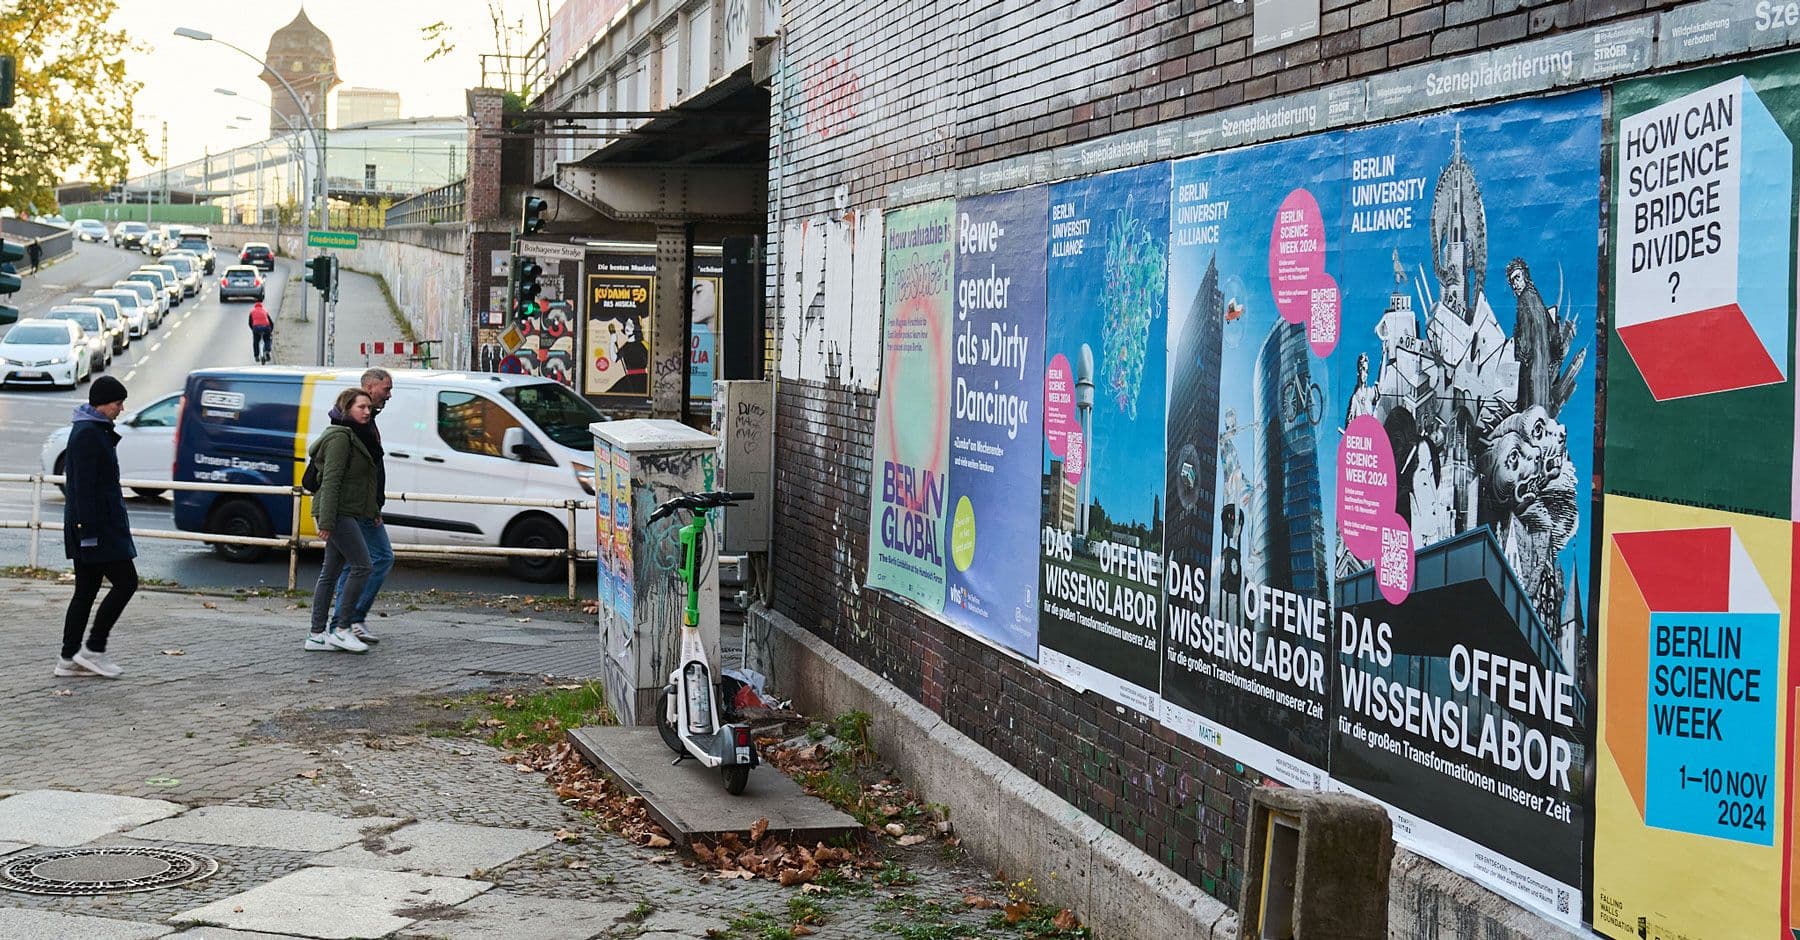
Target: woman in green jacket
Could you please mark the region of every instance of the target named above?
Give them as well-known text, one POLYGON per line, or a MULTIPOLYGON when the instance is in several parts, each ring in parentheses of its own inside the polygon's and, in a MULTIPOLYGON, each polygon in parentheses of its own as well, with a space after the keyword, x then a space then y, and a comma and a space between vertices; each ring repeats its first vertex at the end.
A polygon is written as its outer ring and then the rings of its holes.
POLYGON ((325 556, 315 588, 311 610, 311 629, 304 648, 309 651, 339 650, 356 653, 367 652, 368 646, 353 635, 348 621, 354 601, 360 596, 371 573, 371 561, 360 523, 364 520, 379 519, 375 460, 350 426, 370 422, 374 408, 370 395, 360 388, 349 388, 340 394, 330 414, 331 423, 309 449, 309 462, 319 470, 320 484, 312 499, 312 512, 319 535, 326 543, 325 556), (334 614, 331 609, 333 594, 341 569, 348 565, 348 574, 334 614))

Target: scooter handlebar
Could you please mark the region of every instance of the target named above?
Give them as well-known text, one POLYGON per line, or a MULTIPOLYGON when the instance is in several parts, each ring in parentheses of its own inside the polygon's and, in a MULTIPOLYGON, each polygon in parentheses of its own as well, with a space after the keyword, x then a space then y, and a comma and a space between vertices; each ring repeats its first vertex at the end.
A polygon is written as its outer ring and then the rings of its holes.
POLYGON ((754 499, 756 494, 746 491, 719 491, 713 492, 685 493, 671 499, 658 506, 652 513, 648 521, 656 522, 682 509, 692 511, 706 509, 719 508, 754 499))

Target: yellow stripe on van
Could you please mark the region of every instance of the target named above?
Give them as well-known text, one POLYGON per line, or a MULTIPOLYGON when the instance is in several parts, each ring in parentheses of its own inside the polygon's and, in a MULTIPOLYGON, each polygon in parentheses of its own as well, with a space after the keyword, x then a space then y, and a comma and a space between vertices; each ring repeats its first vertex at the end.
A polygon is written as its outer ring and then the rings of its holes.
MULTIPOLYGON (((299 486, 306 466, 305 462, 310 444, 310 418, 315 386, 319 376, 315 374, 306 374, 303 379, 294 442, 293 486, 299 486)), ((303 537, 314 537, 318 533, 311 512, 311 496, 302 495, 300 502, 299 534, 303 537)))

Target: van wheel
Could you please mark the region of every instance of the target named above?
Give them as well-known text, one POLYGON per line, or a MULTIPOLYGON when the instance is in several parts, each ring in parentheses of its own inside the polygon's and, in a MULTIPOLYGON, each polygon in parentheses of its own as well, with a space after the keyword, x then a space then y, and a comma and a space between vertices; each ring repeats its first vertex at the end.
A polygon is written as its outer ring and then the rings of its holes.
MULTIPOLYGON (((265 512, 259 505, 248 500, 236 499, 224 503, 214 510, 208 522, 207 531, 218 534, 246 537, 272 537, 272 528, 265 512)), ((220 543, 213 543, 212 547, 219 556, 234 563, 254 563, 267 556, 269 549, 261 546, 220 543)))
POLYGON ((155 499, 163 494, 166 490, 154 488, 135 488, 134 486, 133 491, 136 496, 147 499, 155 499))
MULTIPOLYGON (((567 530, 553 519, 540 514, 527 514, 516 519, 509 527, 503 537, 502 544, 507 547, 563 549, 567 547, 567 530)), ((506 563, 514 576, 522 580, 544 583, 555 581, 566 574, 567 564, 564 559, 545 557, 509 557, 506 563)))

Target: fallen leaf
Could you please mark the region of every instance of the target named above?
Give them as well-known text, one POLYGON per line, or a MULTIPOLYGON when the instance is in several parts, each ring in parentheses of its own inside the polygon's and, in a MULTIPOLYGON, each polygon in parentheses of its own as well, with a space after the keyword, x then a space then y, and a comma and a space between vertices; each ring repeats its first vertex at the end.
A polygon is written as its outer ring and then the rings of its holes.
POLYGON ((590 868, 590 863, 583 860, 571 860, 566 867, 573 870, 584 870, 590 868))
POLYGON ((1031 907, 1026 901, 1015 901, 1007 904, 1004 909, 1005 921, 1010 924, 1019 922, 1030 913, 1031 907))
POLYGON ((720 878, 742 880, 754 880, 757 875, 753 872, 739 869, 720 873, 720 878))
POLYGON ((814 933, 812 929, 804 924, 795 924, 789 931, 791 935, 797 937, 810 935, 814 933))
POLYGON ((759 842, 767 832, 769 827, 769 821, 765 816, 755 821, 752 825, 749 832, 751 843, 759 842))
POLYGON ((211 601, 206 601, 201 605, 206 609, 217 609, 218 605, 211 601))
POLYGON ((53 692, 52 695, 59 697, 66 697, 74 695, 73 690, 67 689, 61 689, 53 692))
POLYGON ((908 847, 920 844, 927 841, 925 836, 916 834, 911 834, 901 837, 898 841, 898 845, 904 847, 908 847))
POLYGON ((1058 911, 1052 920, 1052 925, 1059 930, 1066 931, 1074 930, 1078 925, 1078 920, 1071 910, 1066 908, 1058 911))
POLYGON ((580 833, 572 830, 558 828, 552 836, 558 841, 565 842, 573 842, 578 841, 581 837, 580 833))
POLYGON ((648 848, 664 848, 669 846, 673 843, 669 838, 656 834, 651 834, 645 844, 648 848))
POLYGON ((891 836, 898 838, 905 834, 905 830, 903 826, 897 823, 889 823, 884 827, 884 831, 891 836))
POLYGON ((167 656, 182 656, 186 654, 182 649, 167 649, 161 651, 161 654, 167 656))
POLYGON ((521 763, 514 768, 520 773, 532 773, 536 771, 537 768, 521 763))
POLYGON ((516 622, 521 623, 527 623, 531 622, 531 618, 527 617, 520 618, 515 618, 516 622))
POLYGON ((560 690, 578 690, 584 687, 579 684, 559 684, 554 687, 560 690))
POLYGON ((298 772, 295 776, 308 779, 316 779, 320 773, 320 769, 311 769, 298 772))
POLYGON ((673 857, 664 855, 649 859, 648 861, 652 864, 667 864, 671 862, 673 857))
POLYGON ((823 885, 810 882, 803 885, 801 889, 803 893, 812 894, 830 894, 830 889, 823 885))
POLYGON ((966 906, 976 909, 992 909, 998 906, 996 901, 980 895, 972 894, 964 897, 963 902, 966 906))

